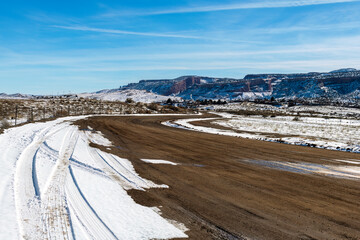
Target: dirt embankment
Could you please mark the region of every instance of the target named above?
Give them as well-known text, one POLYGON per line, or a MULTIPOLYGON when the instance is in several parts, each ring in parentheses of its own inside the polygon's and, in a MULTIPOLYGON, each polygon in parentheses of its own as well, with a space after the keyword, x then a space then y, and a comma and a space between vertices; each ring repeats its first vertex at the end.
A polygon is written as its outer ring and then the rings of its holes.
POLYGON ((240 239, 244 238, 257 239, 360 239, 360 181, 340 179, 317 175, 308 175, 281 171, 250 164, 246 160, 296 161, 318 163, 333 159, 360 159, 360 154, 355 154, 266 142, 195 132, 167 127, 159 124, 163 121, 184 118, 183 116, 155 116, 153 117, 99 117, 78 121, 82 128, 89 126, 104 133, 114 144, 111 152, 132 161, 137 172, 143 177, 158 183, 169 185, 170 189, 152 189, 145 192, 133 190, 128 192, 138 203, 148 206, 160 206, 164 217, 183 223, 190 229, 187 233, 191 239, 240 239), (167 160, 182 164, 176 166, 145 163, 139 160, 143 158, 167 160))

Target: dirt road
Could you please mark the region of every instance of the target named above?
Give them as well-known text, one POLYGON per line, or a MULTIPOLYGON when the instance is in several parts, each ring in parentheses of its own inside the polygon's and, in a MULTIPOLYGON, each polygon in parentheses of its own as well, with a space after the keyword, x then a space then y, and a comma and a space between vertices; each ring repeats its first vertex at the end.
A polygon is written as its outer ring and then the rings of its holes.
POLYGON ((161 184, 167 184, 170 189, 152 189, 145 192, 131 189, 130 194, 138 203, 148 206, 159 206, 164 217, 183 223, 190 229, 187 233, 191 239, 360 239, 360 181, 336 178, 313 174, 302 174, 278 170, 251 164, 248 160, 282 161, 316 163, 331 162, 331 159, 360 159, 360 155, 356 154, 318 149, 208 134, 173 128, 161 125, 162 121, 184 118, 183 116, 156 116, 152 117, 99 117, 78 121, 82 128, 89 126, 105 134, 114 144, 111 150, 101 149, 131 160, 140 176, 161 184), (139 159, 160 159, 172 161, 181 164, 176 166, 145 163, 139 159))

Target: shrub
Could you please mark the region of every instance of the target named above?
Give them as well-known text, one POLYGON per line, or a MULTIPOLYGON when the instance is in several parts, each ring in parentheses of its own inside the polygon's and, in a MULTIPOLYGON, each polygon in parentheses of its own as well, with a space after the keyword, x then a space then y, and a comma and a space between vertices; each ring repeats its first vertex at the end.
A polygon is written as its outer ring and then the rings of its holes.
POLYGON ((180 109, 177 107, 171 105, 167 107, 169 108, 167 109, 169 109, 175 112, 178 112, 180 109))
POLYGON ((128 103, 134 103, 133 99, 131 98, 127 98, 125 102, 128 103))
POLYGON ((1 128, 5 129, 10 127, 10 123, 5 119, 4 118, 1 122, 1 128))
POLYGON ((148 109, 155 111, 158 111, 158 107, 157 104, 153 103, 151 103, 148 105, 148 109))

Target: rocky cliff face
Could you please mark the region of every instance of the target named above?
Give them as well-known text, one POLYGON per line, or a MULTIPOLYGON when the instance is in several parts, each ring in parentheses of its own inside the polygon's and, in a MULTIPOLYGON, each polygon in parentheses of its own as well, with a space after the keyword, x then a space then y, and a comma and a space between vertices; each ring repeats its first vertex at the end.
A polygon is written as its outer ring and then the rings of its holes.
POLYGON ((186 76, 175 79, 161 80, 143 80, 138 83, 130 84, 122 88, 138 89, 145 90, 163 95, 179 96, 185 99, 228 99, 232 100, 241 99, 272 98, 270 97, 289 99, 315 99, 322 98, 338 100, 347 100, 351 101, 360 98, 360 71, 355 69, 341 69, 326 73, 313 72, 309 73, 283 74, 250 74, 241 79, 216 78, 193 76, 186 76))
POLYGON ((192 77, 188 77, 185 79, 174 83, 170 90, 168 94, 178 94, 186 90, 196 84, 201 84, 201 79, 200 77, 190 76, 192 77))

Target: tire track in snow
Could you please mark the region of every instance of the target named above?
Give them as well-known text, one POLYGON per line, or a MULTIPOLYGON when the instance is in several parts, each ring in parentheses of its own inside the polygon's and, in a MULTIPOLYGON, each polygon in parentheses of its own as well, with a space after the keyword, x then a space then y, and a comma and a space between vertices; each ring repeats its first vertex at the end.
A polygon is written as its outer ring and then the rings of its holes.
POLYGON ((74 238, 69 215, 68 212, 68 206, 65 191, 65 184, 68 174, 69 160, 75 148, 78 137, 76 130, 73 126, 64 137, 60 150, 58 159, 45 185, 44 191, 41 197, 42 213, 44 224, 44 228, 46 233, 47 239, 60 239, 69 240, 74 238))
POLYGON ((116 181, 121 183, 121 186, 127 188, 133 188, 141 190, 143 190, 144 189, 134 182, 127 177, 119 172, 113 165, 100 154, 97 150, 90 148, 88 148, 89 151, 94 159, 101 162, 105 170, 112 179, 116 181))
POLYGON ((113 239, 117 239, 117 238, 107 225, 101 219, 96 212, 89 203, 78 185, 71 166, 69 166, 69 170, 70 176, 66 180, 65 188, 71 211, 74 213, 77 219, 81 224, 84 229, 83 230, 88 234, 90 239, 105 239, 109 240, 113 239))
MULTIPOLYGON (((76 159, 74 155, 72 155, 69 160, 70 160, 70 165, 80 169, 105 178, 109 178, 103 171, 95 167, 91 166, 76 159)), ((46 141, 45 141, 41 149, 52 156, 58 157, 59 151, 56 150, 49 146, 46 141)))
MULTIPOLYGON (((143 190, 146 188, 158 187, 162 187, 167 188, 167 185, 158 185, 150 181, 144 179, 139 177, 130 163, 131 167, 127 164, 121 163, 121 157, 119 162, 112 154, 108 154, 105 152, 100 151, 87 145, 86 148, 94 163, 100 166, 103 173, 104 173, 114 181, 118 183, 122 188, 127 189, 134 189, 143 190)), ((90 134, 81 134, 88 142, 92 142, 90 134)), ((129 160, 123 159, 125 161, 129 160)))
MULTIPOLYGON (((16 165, 14 180, 14 187, 16 214, 19 227, 19 239, 62 239, 71 240, 77 237, 84 239, 118 239, 117 235, 124 237, 121 232, 126 231, 122 226, 115 225, 104 214, 104 210, 95 208, 97 201, 92 194, 82 189, 75 177, 81 178, 83 172, 77 177, 75 167, 82 171, 86 171, 97 177, 106 178, 116 182, 122 189, 142 189, 156 187, 168 187, 164 185, 158 185, 142 178, 137 174, 129 161, 112 155, 79 143, 78 139, 87 142, 88 137, 81 134, 78 129, 65 122, 55 122, 50 124, 40 125, 36 128, 41 130, 25 132, 26 145, 23 143, 16 165), (60 151, 54 150, 46 143, 47 139, 59 131, 63 131, 55 139, 56 150, 60 146, 60 151), (46 156, 56 165, 43 164, 40 160, 46 160, 46 156), (43 170, 50 172, 47 178, 45 174, 39 175, 39 184, 37 174, 41 174, 43 170), (89 157, 95 164, 88 165, 85 156, 89 157), (79 149, 79 153, 84 153, 79 155, 77 160, 73 153, 79 149), (62 138, 62 142, 58 141, 58 137, 62 138), (43 157, 44 152, 49 154, 43 157), (90 155, 85 154, 88 150, 90 155), (77 229, 82 230, 80 234, 77 229)), ((170 227, 166 221, 162 222, 154 215, 155 219, 165 225, 164 229, 168 231, 179 231, 170 227)), ((143 217, 143 210, 136 208, 139 217, 143 217)), ((153 226, 148 229, 159 230, 153 226)), ((142 233, 142 229, 133 228, 142 233)), ((152 224, 150 220, 145 226, 152 224)), ((129 213, 134 211, 129 207, 129 213)), ((151 210, 149 215, 154 214, 151 210)), ((114 220, 113 215, 110 219, 114 220)))
POLYGON ((40 211, 40 190, 37 181, 35 163, 38 150, 46 138, 61 130, 62 128, 50 131, 54 126, 50 126, 45 128, 38 133, 35 133, 32 142, 22 151, 16 164, 16 169, 14 179, 14 194, 17 218, 19 226, 20 238, 25 239, 42 239, 44 234, 43 227, 38 223, 42 223, 40 211))
MULTIPOLYGON (((96 239, 117 239, 113 232, 107 226, 97 214, 80 190, 70 166, 70 160, 77 143, 76 129, 69 130, 63 139, 58 159, 46 183, 44 188, 40 191, 36 178, 36 156, 41 146, 46 146, 45 140, 68 126, 66 125, 51 131, 56 125, 53 125, 42 130, 34 136, 33 140, 24 150, 20 156, 16 166, 15 181, 14 185, 16 206, 20 233, 20 238, 25 239, 74 239, 69 211, 73 212, 87 233, 89 238, 96 239)), ((100 170, 102 174, 113 179, 115 175, 120 174, 113 171, 104 173, 100 170)), ((99 163, 99 158, 98 152, 94 153, 89 145, 89 151, 98 156, 94 158, 95 163, 99 163)), ((104 164, 105 159, 100 158, 102 164, 104 164)), ((136 187, 134 183, 128 187, 136 187)), ((111 164, 107 166, 111 169, 111 164)))
POLYGON ((94 162, 98 163, 102 167, 102 171, 106 173, 110 178, 116 182, 125 189, 134 189, 143 190, 147 188, 158 187, 162 187, 167 188, 167 185, 158 185, 148 180, 146 180, 137 175, 134 169, 127 167, 115 158, 113 155, 102 152, 89 146, 88 145, 87 149, 91 157, 93 158, 94 162))

